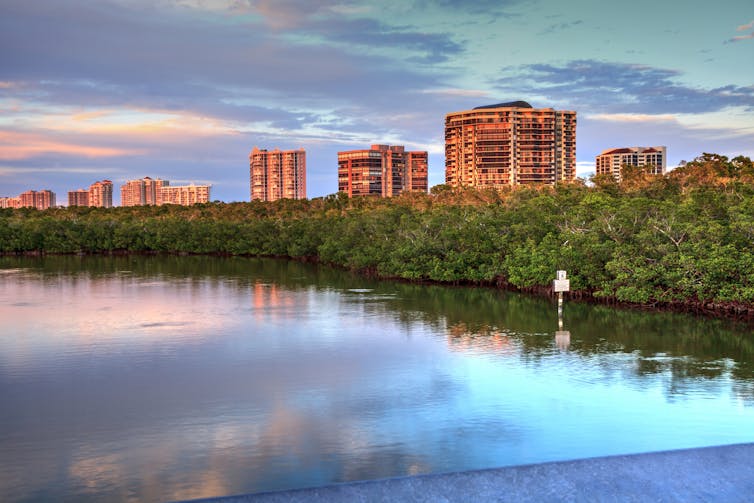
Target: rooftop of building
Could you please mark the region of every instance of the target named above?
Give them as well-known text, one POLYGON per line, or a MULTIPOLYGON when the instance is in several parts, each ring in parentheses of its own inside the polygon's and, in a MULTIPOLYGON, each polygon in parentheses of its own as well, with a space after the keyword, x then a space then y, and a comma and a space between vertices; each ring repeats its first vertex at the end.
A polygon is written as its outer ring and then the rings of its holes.
POLYGON ((524 101, 519 100, 510 102, 500 103, 475 107, 473 110, 483 109, 500 108, 534 108, 529 103, 524 101))

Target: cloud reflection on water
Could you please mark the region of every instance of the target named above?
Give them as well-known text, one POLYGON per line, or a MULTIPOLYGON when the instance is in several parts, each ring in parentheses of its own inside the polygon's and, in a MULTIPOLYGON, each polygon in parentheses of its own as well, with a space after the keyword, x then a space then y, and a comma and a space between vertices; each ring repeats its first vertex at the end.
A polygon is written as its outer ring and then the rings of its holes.
POLYGON ((732 399, 741 410, 715 421, 739 427, 752 416, 751 358, 746 336, 719 324, 673 316, 618 312, 597 307, 570 305, 565 309, 571 336, 568 352, 560 350, 554 337, 554 307, 546 301, 481 289, 460 289, 376 282, 325 269, 272 261, 185 258, 139 258, 124 274, 122 265, 103 258, 88 259, 77 273, 18 272, 16 285, 0 283, 0 313, 11 331, 0 336, 0 392, 5 406, 0 412, 0 485, 13 500, 68 494, 116 501, 180 499, 323 484, 332 482, 556 459, 565 455, 553 447, 565 443, 568 452, 589 455, 608 445, 615 453, 672 440, 674 435, 652 422, 673 426, 682 442, 698 442, 712 434, 703 428, 711 414, 728 414, 732 399), (37 307, 50 305, 53 316, 33 315, 37 307), (661 439, 637 437, 634 428, 645 429, 661 439), (36 305, 10 307, 7 299, 36 305), (147 274, 138 268, 161 269, 147 274))

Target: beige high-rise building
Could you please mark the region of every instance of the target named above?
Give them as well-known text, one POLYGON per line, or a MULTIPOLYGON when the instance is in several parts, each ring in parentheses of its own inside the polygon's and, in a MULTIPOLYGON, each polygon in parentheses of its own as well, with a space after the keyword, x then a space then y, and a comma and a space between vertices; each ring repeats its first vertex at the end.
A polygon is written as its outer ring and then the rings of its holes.
POLYGON ((488 187, 499 188, 527 184, 538 184, 553 185, 574 180, 576 176, 576 111, 557 111, 551 108, 536 109, 526 102, 517 101, 477 107, 471 110, 449 113, 445 119, 445 151, 446 184, 451 186, 488 187))
POLYGON ((173 204, 186 206, 201 203, 208 203, 210 200, 210 185, 191 185, 185 186, 162 186, 159 191, 161 200, 160 204, 173 204))
POLYGON ((0 208, 6 209, 7 208, 21 208, 21 201, 19 197, 0 197, 0 208))
POLYGON ((250 200, 271 201, 282 199, 306 199, 306 154, 304 149, 282 151, 278 149, 270 151, 254 147, 249 156, 250 168, 250 200))
POLYGON ((360 196, 393 197, 405 191, 421 191, 426 192, 428 187, 427 171, 428 163, 428 152, 422 151, 406 152, 403 146, 380 145, 376 144, 367 149, 338 152, 338 191, 347 193, 349 197, 360 196))
POLYGON ((22 193, 18 196, 18 207, 32 207, 40 210, 44 210, 56 206, 56 197, 55 193, 49 190, 43 190, 39 191, 29 190, 22 193))
POLYGON ((80 206, 89 207, 89 190, 79 189, 74 191, 68 191, 68 207, 80 206))
POLYGON ((101 180, 103 181, 98 181, 89 186, 89 207, 98 207, 111 208, 113 205, 112 201, 113 187, 112 181, 108 180, 101 180))
POLYGON ((130 180, 121 186, 121 206, 159 205, 162 203, 161 196, 161 188, 170 185, 168 180, 154 179, 146 177, 138 180, 130 180))
POLYGON ((606 174, 612 175, 619 183, 622 179, 621 168, 625 165, 641 167, 647 167, 648 174, 660 175, 664 175, 666 171, 666 146, 655 146, 653 147, 629 147, 604 150, 600 155, 596 156, 595 166, 597 175, 606 174))

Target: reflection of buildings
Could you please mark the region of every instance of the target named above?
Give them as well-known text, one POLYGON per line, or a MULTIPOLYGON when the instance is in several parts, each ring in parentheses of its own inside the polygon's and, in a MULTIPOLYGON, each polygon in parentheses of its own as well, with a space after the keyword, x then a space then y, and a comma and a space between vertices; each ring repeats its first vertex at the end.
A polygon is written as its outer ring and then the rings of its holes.
POLYGON ((253 286, 252 305, 253 305, 255 318, 260 319, 263 317, 270 317, 275 318, 279 317, 284 318, 289 315, 284 312, 279 314, 275 313, 275 309, 288 308, 299 308, 302 306, 297 306, 296 300, 291 292, 281 288, 277 285, 273 283, 255 283, 253 286))
POLYGON ((525 101, 506 103, 477 107, 471 110, 449 113, 445 118, 446 184, 455 187, 488 187, 497 188, 525 184, 540 184, 553 185, 574 180, 576 175, 576 111, 556 111, 551 108, 535 109, 525 101))
POLYGON ((425 151, 406 152, 404 146, 373 145, 368 149, 338 152, 338 191, 347 193, 349 197, 360 196, 389 197, 395 196, 405 191, 419 191, 426 192, 428 187, 427 159, 429 154, 425 151))
POLYGON ((606 150, 596 157, 596 175, 607 174, 612 175, 617 181, 621 181, 621 170, 624 165, 640 167, 647 167, 648 174, 663 175, 666 170, 666 146, 657 146, 653 147, 635 147, 619 148, 606 150))
POLYGON ((249 156, 250 164, 250 200, 273 201, 280 199, 306 199, 306 154, 304 149, 282 151, 278 149, 270 150, 254 148, 249 156))
POLYGON ((510 340, 509 333, 487 325, 472 328, 463 322, 459 322, 447 327, 449 349, 457 351, 475 351, 511 354, 516 351, 510 340))

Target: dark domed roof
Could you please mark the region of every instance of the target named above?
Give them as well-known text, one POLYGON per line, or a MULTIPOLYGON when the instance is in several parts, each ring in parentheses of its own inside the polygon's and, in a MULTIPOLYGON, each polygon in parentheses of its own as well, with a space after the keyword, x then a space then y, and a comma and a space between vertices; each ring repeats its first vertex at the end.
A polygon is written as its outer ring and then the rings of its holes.
POLYGON ((501 103, 476 107, 475 106, 474 110, 480 109, 499 108, 534 108, 530 104, 524 101, 512 101, 514 102, 501 103))

